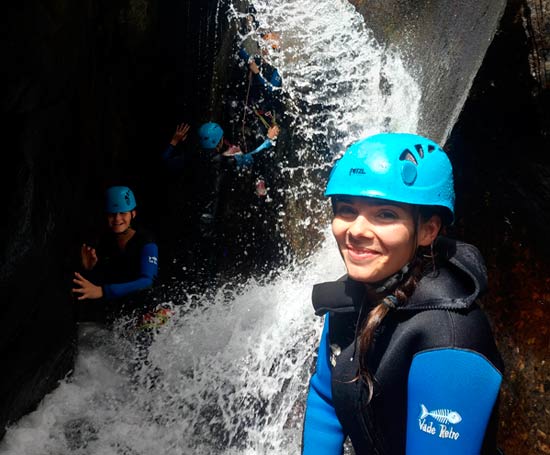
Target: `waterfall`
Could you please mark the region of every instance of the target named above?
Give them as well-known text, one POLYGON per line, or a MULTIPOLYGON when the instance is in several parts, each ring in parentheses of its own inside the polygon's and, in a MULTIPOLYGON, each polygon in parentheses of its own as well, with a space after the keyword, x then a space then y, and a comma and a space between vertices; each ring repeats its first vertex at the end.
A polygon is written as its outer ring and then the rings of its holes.
MULTIPOLYGON (((317 228, 325 240, 305 258, 297 259, 259 282, 251 279, 243 283, 230 283, 200 295, 174 289, 174 315, 157 333, 146 352, 139 349, 124 323, 111 332, 97 325, 80 326, 79 353, 73 374, 43 400, 39 408, 9 428, 0 446, 0 454, 29 455, 95 454, 99 455, 194 454, 298 454, 306 391, 322 322, 314 316, 310 301, 312 284, 337 278, 345 272, 326 222, 317 228)), ((284 190, 295 199, 320 199, 321 178, 335 156, 356 139, 380 130, 416 131, 420 92, 397 55, 378 45, 352 6, 344 0, 262 0, 255 3, 262 26, 280 32, 283 51, 271 57, 283 76, 296 143, 295 160, 279 163, 281 173, 290 184, 284 190)), ((302 219, 291 220, 306 231, 315 228, 326 203, 306 204, 302 219)))

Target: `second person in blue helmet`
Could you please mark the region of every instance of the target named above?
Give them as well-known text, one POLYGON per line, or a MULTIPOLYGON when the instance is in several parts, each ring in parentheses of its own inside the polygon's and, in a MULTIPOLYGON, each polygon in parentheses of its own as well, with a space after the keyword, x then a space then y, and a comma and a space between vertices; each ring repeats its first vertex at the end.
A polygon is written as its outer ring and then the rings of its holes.
MULTIPOLYGON (((244 154, 239 147, 231 144, 225 139, 222 127, 213 121, 202 124, 198 131, 199 142, 204 154, 203 158, 207 165, 205 172, 205 181, 209 188, 209 196, 201 214, 201 225, 206 236, 214 236, 214 225, 219 219, 219 210, 223 200, 229 196, 225 193, 235 190, 224 185, 226 178, 234 171, 240 172, 249 171, 253 168, 256 157, 275 146, 279 129, 277 125, 270 127, 264 140, 256 149, 244 154)), ((261 197, 266 194, 255 193, 261 197)))
POLYGON ((375 135, 353 144, 336 163, 329 178, 325 195, 331 198, 333 210, 332 232, 348 272, 340 280, 314 285, 313 304, 316 314, 325 317, 315 372, 311 378, 304 423, 302 454, 310 455, 334 455, 342 453, 345 440, 349 438, 357 454, 403 455, 448 454, 496 454, 497 404, 503 367, 488 321, 478 302, 487 287, 486 268, 479 252, 474 246, 440 236, 442 227, 452 222, 454 217, 453 171, 447 155, 438 144, 419 135, 388 133, 375 135))
POLYGON ((131 302, 131 297, 136 297, 139 292, 152 287, 158 273, 158 246, 153 236, 147 230, 134 226, 137 205, 133 191, 125 186, 113 186, 107 189, 105 199, 106 225, 107 229, 96 245, 83 244, 81 248, 81 271, 75 272, 73 281, 74 285, 72 290, 80 304, 80 319, 104 320, 123 311, 122 304, 130 303, 130 307, 123 310, 130 312, 141 312, 144 308, 138 307, 144 302, 131 302))

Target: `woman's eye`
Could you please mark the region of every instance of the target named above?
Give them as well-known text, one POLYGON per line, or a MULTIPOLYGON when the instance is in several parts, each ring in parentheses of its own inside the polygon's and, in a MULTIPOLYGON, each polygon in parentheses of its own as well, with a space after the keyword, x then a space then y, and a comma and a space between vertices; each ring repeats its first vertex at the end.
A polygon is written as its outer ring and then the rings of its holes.
POLYGON ((395 212, 388 210, 384 210, 379 212, 378 216, 383 219, 388 220, 394 220, 398 218, 397 214, 395 212))
POLYGON ((339 215, 345 216, 346 215, 352 215, 356 213, 355 209, 351 206, 347 205, 338 205, 336 209, 336 214, 339 215))

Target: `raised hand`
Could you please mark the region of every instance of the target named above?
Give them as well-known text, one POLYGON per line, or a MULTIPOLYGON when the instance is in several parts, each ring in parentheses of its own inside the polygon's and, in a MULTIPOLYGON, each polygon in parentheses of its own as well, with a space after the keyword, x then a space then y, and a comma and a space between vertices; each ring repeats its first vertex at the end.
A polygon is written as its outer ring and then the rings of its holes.
POLYGON ((190 128, 189 124, 182 123, 177 126, 177 127, 175 132, 170 142, 171 145, 175 146, 180 142, 185 141, 189 132, 190 128))
POLYGON ((275 140, 277 137, 280 131, 280 127, 277 125, 273 125, 268 129, 267 136, 270 140, 275 140))
POLYGON ((83 268, 88 271, 93 269, 97 263, 98 259, 96 251, 93 247, 83 244, 81 248, 81 260, 83 268))

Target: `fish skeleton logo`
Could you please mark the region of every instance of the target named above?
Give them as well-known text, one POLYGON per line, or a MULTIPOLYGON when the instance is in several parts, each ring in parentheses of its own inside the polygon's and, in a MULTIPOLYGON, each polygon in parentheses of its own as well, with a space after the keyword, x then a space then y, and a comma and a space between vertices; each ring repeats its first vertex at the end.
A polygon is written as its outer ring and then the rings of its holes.
POLYGON ((452 411, 447 409, 443 409, 435 410, 430 412, 423 403, 421 406, 421 412, 420 419, 424 419, 428 416, 432 417, 440 423, 445 424, 449 423, 456 424, 462 421, 462 418, 458 412, 452 411))
POLYGON ((437 434, 439 438, 459 440, 460 433, 454 430, 454 427, 447 428, 448 424, 454 425, 458 424, 462 421, 462 417, 458 412, 447 409, 439 409, 431 411, 423 404, 420 404, 421 412, 418 421, 420 430, 433 436, 437 434), (433 421, 426 422, 426 417, 431 417, 439 423, 439 431, 438 433, 435 427, 433 421))

